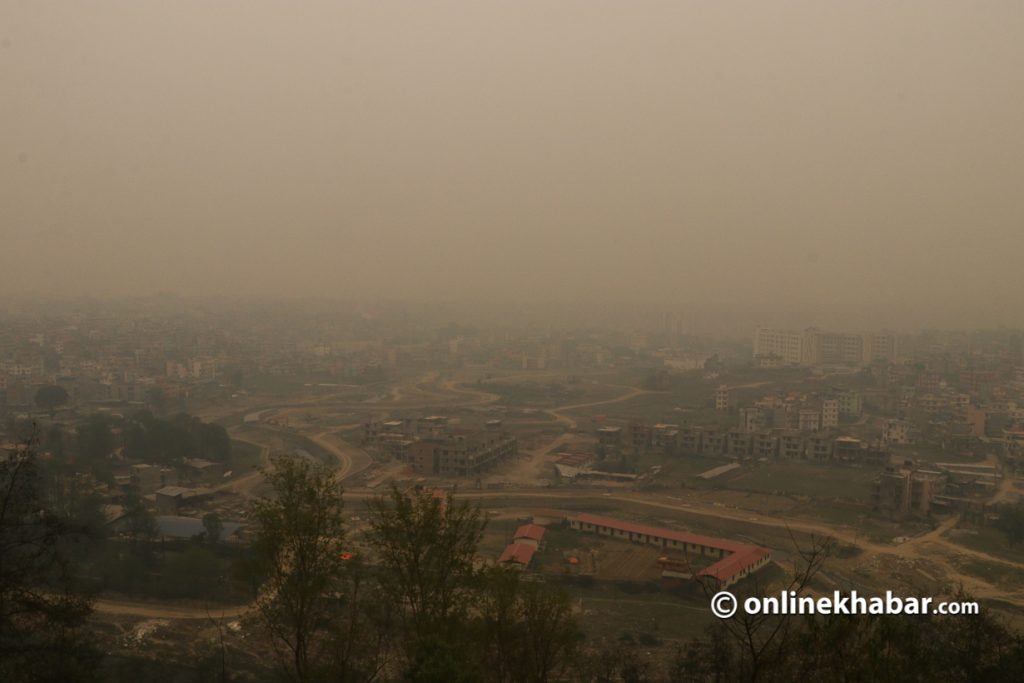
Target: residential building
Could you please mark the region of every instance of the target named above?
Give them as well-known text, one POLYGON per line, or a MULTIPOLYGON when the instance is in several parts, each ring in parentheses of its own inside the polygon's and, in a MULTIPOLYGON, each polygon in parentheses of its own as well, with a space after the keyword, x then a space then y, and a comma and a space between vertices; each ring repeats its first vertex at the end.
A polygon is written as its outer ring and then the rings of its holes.
POLYGON ((876 509, 886 512, 895 517, 918 516, 929 516, 935 497, 943 493, 948 478, 947 474, 937 470, 920 468, 915 466, 896 469, 891 467, 881 474, 876 484, 876 490, 873 496, 876 509))
POLYGON ((728 411, 731 407, 731 393, 729 389, 726 385, 720 385, 716 391, 715 398, 715 407, 717 411, 728 411))
POLYGON ((808 357, 807 339, 805 333, 787 330, 782 330, 766 327, 759 327, 755 329, 753 346, 755 358, 770 357, 779 357, 783 363, 790 365, 806 364, 808 357))
POLYGON ((910 423, 903 420, 891 419, 886 421, 883 426, 882 441, 884 445, 901 444, 908 444, 912 443, 912 438, 911 433, 912 427, 910 423))
POLYGON ((506 432, 458 430, 451 429, 441 435, 428 437, 415 442, 408 447, 409 457, 415 470, 423 474, 435 474, 443 476, 470 477, 477 476, 498 462, 514 457, 517 452, 517 440, 506 432))
POLYGON ((780 363, 790 365, 839 365, 852 366, 867 365, 882 361, 893 362, 897 356, 897 342, 895 333, 884 331, 865 334, 857 333, 822 331, 812 327, 803 331, 783 330, 766 327, 756 327, 753 346, 755 361, 760 367, 770 367, 774 363, 766 359, 778 358, 780 363))
POLYGON ((822 402, 821 417, 821 428, 826 429, 838 426, 839 420, 839 403, 837 399, 827 399, 822 402))
POLYGON ((818 431, 822 426, 822 415, 821 411, 814 409, 801 409, 798 414, 799 416, 798 429, 802 432, 811 432, 818 431))

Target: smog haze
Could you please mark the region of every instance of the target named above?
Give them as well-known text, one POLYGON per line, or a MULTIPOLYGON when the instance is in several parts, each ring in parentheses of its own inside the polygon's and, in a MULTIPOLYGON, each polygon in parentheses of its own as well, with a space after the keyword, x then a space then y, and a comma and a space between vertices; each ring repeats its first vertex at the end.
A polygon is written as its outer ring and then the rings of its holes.
POLYGON ((303 3, 247 2, 6 2, 0 13, 0 231, 6 251, 0 285, 9 295, 120 296, 149 294, 538 301, 703 301, 732 305, 913 311, 917 321, 953 324, 967 311, 981 324, 1020 322, 1020 257, 1024 242, 1024 6, 1017 2, 574 2, 303 3))

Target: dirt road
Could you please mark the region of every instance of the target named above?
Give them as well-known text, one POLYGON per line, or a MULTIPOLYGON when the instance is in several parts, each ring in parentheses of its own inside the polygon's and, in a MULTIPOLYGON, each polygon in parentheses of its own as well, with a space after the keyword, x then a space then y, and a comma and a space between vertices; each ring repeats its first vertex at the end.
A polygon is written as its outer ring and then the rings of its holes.
POLYGON ((361 472, 372 464, 372 458, 362 449, 354 446, 337 437, 337 432, 345 430, 341 429, 325 431, 315 435, 310 435, 308 438, 334 455, 338 462, 336 473, 339 480, 343 480, 361 472))
POLYGON ((584 403, 561 406, 555 408, 547 409, 544 411, 550 414, 558 421, 564 424, 570 429, 575 429, 577 426, 577 421, 563 413, 573 410, 617 403, 629 400, 637 396, 650 393, 657 393, 648 390, 622 385, 606 385, 628 389, 625 393, 619 396, 603 400, 584 403))
POLYGON ((210 606, 198 607, 103 599, 98 599, 93 604, 94 611, 101 613, 149 618, 180 619, 203 619, 236 618, 241 616, 250 610, 252 606, 248 604, 231 606, 210 606))

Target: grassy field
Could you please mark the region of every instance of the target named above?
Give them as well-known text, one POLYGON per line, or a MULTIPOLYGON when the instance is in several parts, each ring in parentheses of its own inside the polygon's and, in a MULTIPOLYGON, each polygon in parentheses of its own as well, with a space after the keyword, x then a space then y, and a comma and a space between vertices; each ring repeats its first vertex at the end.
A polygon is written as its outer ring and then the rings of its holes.
POLYGON ((795 495, 821 500, 843 499, 865 503, 870 502, 874 479, 878 476, 875 469, 805 463, 773 462, 733 471, 713 481, 725 488, 795 495))
POLYGON ((536 378, 524 377, 504 378, 472 386, 498 395, 500 404, 513 407, 552 408, 565 405, 606 400, 622 394, 625 390, 620 387, 585 381, 569 382, 564 375, 556 377, 541 376, 536 378))
POLYGON ((1017 590, 1024 587, 1024 573, 1018 568, 1010 565, 973 558, 967 558, 957 563, 958 568, 963 572, 980 578, 1005 590, 1017 590))
POLYGON ((984 460, 984 455, 980 451, 969 455, 957 451, 943 450, 937 446, 926 444, 912 444, 908 445, 897 445, 892 447, 893 461, 913 460, 927 462, 978 462, 984 460))
POLYGON ((644 471, 654 466, 661 466, 662 470, 659 479, 684 482, 703 472, 730 462, 728 459, 696 455, 683 455, 672 457, 657 453, 647 453, 637 458, 637 466, 639 471, 644 471))
POLYGON ((687 419, 687 412, 693 408, 691 403, 679 400, 670 393, 651 393, 641 394, 630 399, 610 404, 586 407, 572 411, 572 415, 586 418, 601 415, 621 419, 640 418, 652 423, 659 422, 678 423, 687 419))
POLYGON ((1012 545, 1007 541, 1005 534, 995 529, 987 528, 973 530, 952 530, 944 535, 949 540, 964 547, 1018 563, 1024 563, 1024 544, 1012 545))
POLYGON ((230 462, 229 468, 236 473, 250 471, 260 465, 260 453, 261 449, 253 444, 236 440, 232 440, 230 462))
POLYGON ((581 615, 580 621, 585 638, 591 641, 614 641, 630 638, 654 644, 649 647, 668 653, 687 640, 700 635, 715 619, 710 612, 706 598, 702 594, 684 598, 661 590, 657 583, 638 585, 619 585, 608 582, 596 582, 586 587, 570 584, 565 586, 581 615))

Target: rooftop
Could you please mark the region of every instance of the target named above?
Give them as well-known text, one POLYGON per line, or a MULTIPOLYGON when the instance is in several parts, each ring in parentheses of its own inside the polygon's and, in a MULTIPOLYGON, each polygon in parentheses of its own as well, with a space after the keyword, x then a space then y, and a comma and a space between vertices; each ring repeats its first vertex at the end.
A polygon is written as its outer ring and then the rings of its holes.
MULTIPOLYGON (((178 516, 157 516, 156 520, 160 535, 169 538, 189 539, 206 531, 202 519, 178 516)), ((228 537, 240 530, 244 525, 232 522, 222 522, 222 537, 228 537)))
POLYGON ((535 552, 535 548, 531 545, 522 543, 512 543, 505 548, 498 560, 498 564, 513 563, 528 566, 535 552))
POLYGON ((545 527, 531 523, 520 526, 516 531, 513 538, 518 541, 520 539, 529 539, 539 542, 543 537, 546 531, 545 527))
POLYGON ((771 550, 716 537, 710 537, 662 528, 647 526, 617 519, 585 514, 577 515, 577 522, 623 531, 634 534, 723 550, 730 554, 698 572, 698 576, 710 576, 722 581, 728 581, 739 573, 771 555, 771 550))

